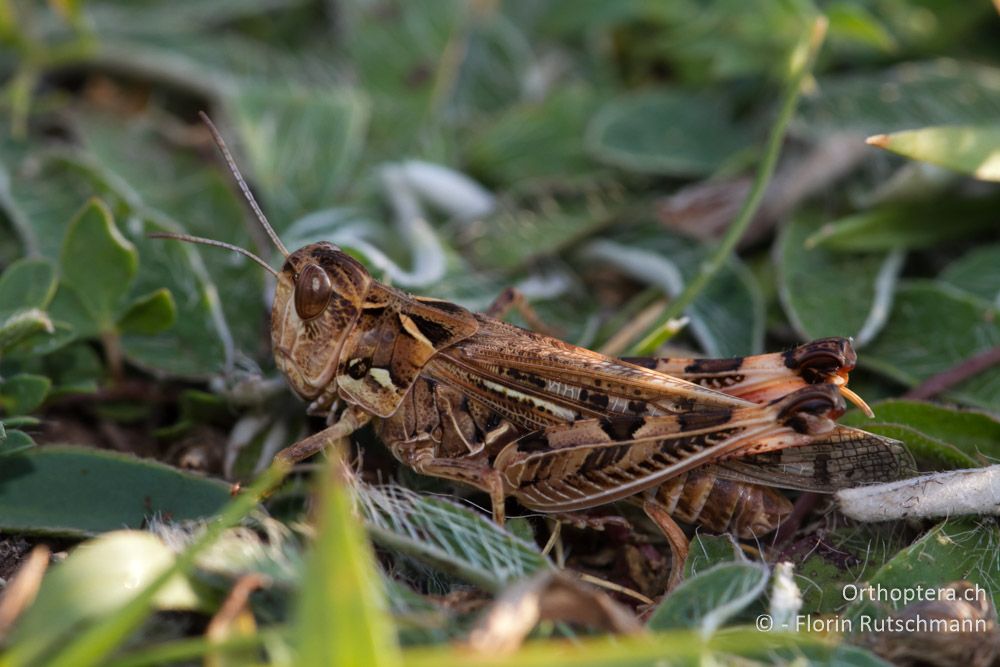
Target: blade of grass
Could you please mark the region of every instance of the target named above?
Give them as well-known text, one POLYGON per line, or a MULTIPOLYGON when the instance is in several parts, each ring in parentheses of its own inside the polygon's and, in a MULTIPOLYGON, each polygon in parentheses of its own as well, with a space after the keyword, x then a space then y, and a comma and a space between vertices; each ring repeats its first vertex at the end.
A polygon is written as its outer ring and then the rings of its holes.
POLYGON ((789 79, 783 95, 779 114, 770 132, 761 163, 758 167, 752 187, 737 216, 714 253, 702 266, 696 277, 688 283, 680 295, 670 303, 651 332, 629 350, 628 356, 642 356, 651 354, 674 333, 669 323, 681 315, 692 303, 719 271, 735 248, 757 212, 772 177, 787 128, 794 114, 804 81, 811 73, 813 64, 824 39, 828 23, 826 17, 820 15, 814 21, 808 35, 800 43, 793 52, 789 79))
POLYGON ((668 664, 744 664, 733 656, 743 657, 749 664, 784 664, 837 665, 841 667, 890 667, 886 663, 864 650, 839 641, 837 637, 824 637, 814 633, 761 632, 746 626, 724 630, 706 642, 694 631, 671 631, 635 637, 591 637, 581 638, 571 643, 565 640, 531 641, 514 653, 474 653, 466 646, 457 644, 441 647, 409 649, 405 655, 406 667, 607 667, 635 667, 668 664))
POLYGON ((259 630, 251 636, 238 636, 219 642, 214 642, 205 636, 196 637, 164 642, 131 652, 105 663, 103 667, 143 667, 177 663, 183 661, 197 660, 210 651, 217 653, 224 653, 228 651, 238 651, 263 646, 273 641, 286 639, 290 630, 284 626, 272 626, 259 630))
MULTIPOLYGON (((173 566, 167 569, 123 607, 100 623, 83 630, 59 653, 46 663, 50 667, 84 667, 97 664, 115 649, 137 628, 151 612, 153 601, 158 591, 174 577, 190 570, 199 554, 212 544, 224 531, 234 526, 254 509, 262 498, 280 483, 290 469, 287 465, 275 464, 259 477, 257 481, 227 505, 213 522, 208 524, 203 532, 190 547, 179 555, 173 566)), ((15 667, 25 664, 18 659, 17 647, 13 647, 0 663, 4 667, 15 667)))
POLYGON ((382 583, 377 571, 374 553, 365 535, 363 522, 354 514, 348 480, 350 474, 338 449, 333 448, 323 479, 316 537, 304 570, 293 630, 298 665, 363 665, 378 667, 400 664, 401 658, 382 583))

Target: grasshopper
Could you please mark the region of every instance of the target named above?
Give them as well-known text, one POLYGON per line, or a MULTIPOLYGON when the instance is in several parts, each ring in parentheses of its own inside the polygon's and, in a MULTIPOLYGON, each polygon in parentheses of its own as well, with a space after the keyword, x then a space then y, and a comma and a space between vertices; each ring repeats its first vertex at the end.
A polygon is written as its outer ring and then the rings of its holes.
POLYGON ((291 463, 310 457, 368 423, 400 462, 420 473, 465 484, 489 494, 496 523, 504 522, 506 498, 513 497, 524 507, 546 513, 573 513, 626 498, 641 505, 667 536, 677 563, 686 551, 686 537, 671 517, 752 538, 774 529, 790 510, 789 502, 771 486, 824 491, 902 476, 908 471, 907 454, 899 443, 834 423, 845 410, 844 396, 868 408, 845 384, 857 358, 847 339, 823 339, 784 353, 724 360, 616 359, 501 321, 503 306, 481 315, 446 301, 411 295, 376 281, 361 263, 329 242, 318 242, 289 253, 266 219, 213 123, 202 115, 241 190, 284 262, 279 271, 248 250, 213 240, 179 234, 153 235, 226 248, 247 256, 277 278, 271 317, 271 340, 277 366, 297 395, 309 402, 309 414, 327 416, 327 428, 283 450, 277 457, 291 463))

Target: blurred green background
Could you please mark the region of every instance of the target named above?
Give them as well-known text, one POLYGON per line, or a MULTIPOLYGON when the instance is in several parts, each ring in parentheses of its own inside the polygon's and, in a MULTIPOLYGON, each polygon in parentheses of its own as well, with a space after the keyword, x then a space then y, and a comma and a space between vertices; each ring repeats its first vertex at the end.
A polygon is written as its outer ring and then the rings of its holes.
MULTIPOLYGON (((252 218, 197 114, 206 110, 220 127, 271 222, 291 249, 322 238, 348 249, 385 283, 483 310, 505 287, 518 286, 560 338, 611 354, 650 353, 640 342, 662 323, 670 303, 702 271, 751 191, 770 134, 785 132, 774 176, 738 245, 684 311, 684 325, 663 349, 671 354, 724 357, 776 350, 820 336, 853 336, 861 361, 852 386, 877 407, 875 422, 851 422, 907 442, 923 469, 978 466, 1000 458, 1000 104, 1000 17, 990 2, 843 0, 827 2, 661 1, 238 0, 0 1, 0 409, 0 526, 13 556, 0 574, 9 577, 39 540, 58 549, 116 527, 143 527, 156 512, 178 519, 211 515, 228 499, 226 481, 251 480, 278 450, 312 427, 275 372, 267 339, 270 279, 258 266, 232 253, 148 238, 152 231, 185 232, 240 245, 276 263, 276 253, 252 218), (795 65, 790 58, 822 13, 829 26, 788 127, 775 122, 795 65), (85 445, 119 453, 61 448, 52 444, 85 445)), ((815 515, 842 559, 823 551, 786 554, 815 583, 806 603, 823 612, 841 608, 821 591, 877 573, 895 557, 917 558, 929 537, 913 526, 874 533, 815 515)), ((367 516, 392 592, 407 613, 445 613, 447 622, 413 641, 434 644, 461 634, 470 617, 422 596, 455 593, 420 537, 400 552, 397 523, 380 524, 367 516)), ((995 524, 944 530, 966 538, 954 567, 920 574, 934 584, 968 575, 996 586, 1000 573, 986 556, 999 540, 995 524)), ((513 523, 535 565, 491 579, 490 563, 460 550, 466 581, 495 592, 533 570, 548 535, 536 520, 513 523)), ((422 490, 455 493, 392 466, 384 449, 364 433, 365 475, 422 490)), ((571 563, 654 596, 662 592, 663 576, 639 582, 624 547, 599 564, 571 563)), ((270 512, 288 523, 302 518, 302 483, 271 499, 270 512)), ((394 500, 422 517, 428 495, 394 500)), ((464 530, 452 515, 437 520, 464 530)), ((435 550, 457 543, 446 534, 435 550)))

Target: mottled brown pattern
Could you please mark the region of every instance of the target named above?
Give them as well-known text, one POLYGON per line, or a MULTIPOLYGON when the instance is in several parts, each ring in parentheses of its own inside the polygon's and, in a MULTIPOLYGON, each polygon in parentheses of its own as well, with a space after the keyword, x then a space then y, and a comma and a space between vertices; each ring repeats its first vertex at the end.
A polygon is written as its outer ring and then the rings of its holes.
POLYGON ((745 536, 767 533, 788 512, 785 498, 755 482, 788 486, 809 482, 831 490, 852 477, 861 482, 904 472, 902 451, 891 441, 834 425, 845 406, 834 384, 843 380, 855 361, 849 343, 829 339, 788 353, 722 360, 640 360, 635 365, 470 312, 452 303, 411 296, 374 281, 359 263, 329 244, 316 244, 291 253, 279 279, 273 309, 272 336, 278 363, 294 389, 317 410, 341 410, 353 425, 374 417, 375 430, 400 461, 422 473, 459 481, 490 493, 498 521, 503 519, 503 497, 512 496, 528 507, 551 512, 579 510, 645 492, 648 503, 659 497, 678 518, 745 536), (674 377, 665 368, 688 377, 674 377))

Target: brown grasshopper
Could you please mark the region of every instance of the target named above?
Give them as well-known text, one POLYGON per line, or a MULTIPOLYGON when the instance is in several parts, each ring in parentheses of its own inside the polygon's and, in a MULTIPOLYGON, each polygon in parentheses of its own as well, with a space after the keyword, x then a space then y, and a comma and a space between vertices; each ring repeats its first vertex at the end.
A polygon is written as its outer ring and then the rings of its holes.
POLYGON ((770 486, 824 491, 902 476, 907 470, 906 453, 899 443, 834 423, 846 408, 841 394, 864 405, 845 385, 857 357, 846 339, 821 339, 786 353, 722 360, 616 359, 496 320, 503 313, 477 314, 450 302, 408 294, 376 281, 362 264, 330 243, 319 242, 290 253, 274 232, 250 192, 215 126, 203 116, 248 202, 285 262, 278 272, 250 251, 212 240, 176 234, 153 235, 228 248, 252 258, 277 278, 271 321, 271 339, 277 366, 313 414, 328 416, 328 428, 285 449, 277 457, 292 462, 303 460, 369 423, 399 461, 421 473, 466 484, 489 494, 495 521, 503 523, 508 496, 530 509, 551 513, 575 512, 627 498, 640 504, 666 534, 678 560, 686 551, 686 538, 669 516, 750 537, 772 531, 790 510, 789 502, 770 486))

